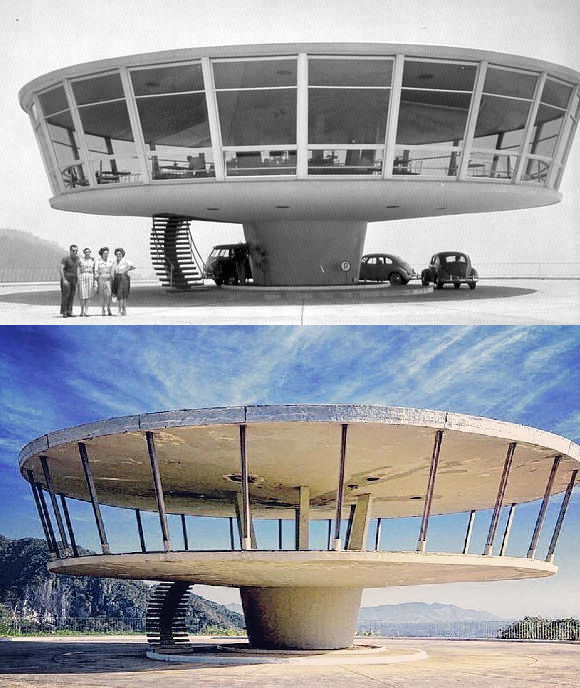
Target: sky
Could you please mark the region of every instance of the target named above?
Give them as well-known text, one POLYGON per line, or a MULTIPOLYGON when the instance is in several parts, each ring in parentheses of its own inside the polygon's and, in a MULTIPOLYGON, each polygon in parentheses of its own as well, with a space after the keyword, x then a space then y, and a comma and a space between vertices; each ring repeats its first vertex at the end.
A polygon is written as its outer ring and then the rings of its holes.
MULTIPOLYGON (((3 326, 0 330, 0 533, 10 538, 43 537, 29 488, 16 469, 19 448, 42 433, 115 416, 174 409, 251 404, 340 403, 403 406, 452 411, 500 419, 544 429, 580 442, 580 327, 312 327, 146 327, 82 328, 3 326), (457 379, 461 380, 461 394, 457 394, 457 379)), ((531 581, 430 586, 367 590, 362 601, 366 606, 410 601, 439 602, 490 611, 506 618, 534 614, 553 616, 580 615, 580 491, 574 493, 555 559, 561 570, 555 577, 531 581)), ((462 547, 466 515, 431 518, 428 546, 429 551, 452 551, 462 547)), ((114 552, 137 548, 135 524, 130 512, 104 507, 104 519, 114 552)), ((382 544, 387 549, 415 549, 419 526, 418 519, 406 519, 386 527, 382 544)), ((525 553, 539 506, 537 502, 517 508, 511 544, 516 554, 525 553)), ((193 548, 228 547, 225 522, 213 526, 206 519, 191 526, 193 548)), ((87 504, 71 502, 71 512, 79 544, 98 551, 95 525, 87 504)), ((490 520, 489 511, 477 513, 472 552, 482 551, 490 520)), ((557 496, 551 501, 538 555, 543 557, 562 499, 557 496)), ((236 601, 236 591, 202 586, 194 590, 220 602, 236 601)), ((147 517, 146 536, 150 547, 160 547, 158 520, 152 513, 147 517)), ((258 538, 267 543, 273 529, 258 521, 258 538)), ((174 539, 180 543, 178 524, 173 520, 174 539)), ((505 510, 497 533, 503 533, 505 510)))
MULTIPOLYGON (((0 43, 2 47, 0 109, 6 164, 0 165, 0 227, 24 230, 65 247, 74 242, 96 248, 122 240, 138 268, 151 269, 146 245, 151 222, 145 218, 102 217, 51 210, 48 201, 50 190, 28 118, 18 105, 17 93, 25 83, 49 71, 88 61, 150 51, 203 46, 287 42, 394 42, 444 45, 492 50, 538 58, 580 70, 580 6, 576 0, 508 0, 365 0, 360 4, 349 0, 246 0, 238 3, 231 0, 100 0, 72 5, 61 0, 0 0, 0 43)), ((466 250, 477 265, 496 262, 559 263, 580 262, 580 237, 577 229, 580 205, 577 183, 580 173, 580 143, 573 145, 561 188, 564 198, 560 204, 546 208, 432 219, 428 218, 370 224, 364 251, 400 254, 419 268, 432 253, 445 249, 466 250)), ((242 226, 195 222, 192 231, 202 255, 206 257, 214 244, 242 240, 242 226)))

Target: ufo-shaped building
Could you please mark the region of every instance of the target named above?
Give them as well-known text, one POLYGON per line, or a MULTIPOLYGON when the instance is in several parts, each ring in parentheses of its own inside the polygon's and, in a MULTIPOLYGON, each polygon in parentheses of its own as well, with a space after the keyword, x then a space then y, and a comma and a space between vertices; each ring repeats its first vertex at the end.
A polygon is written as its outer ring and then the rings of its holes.
POLYGON ((352 644, 363 587, 374 587, 533 578, 555 575, 554 554, 568 504, 579 475, 580 447, 565 438, 528 427, 460 414, 404 408, 337 405, 294 405, 196 409, 128 416, 56 431, 33 440, 20 451, 20 471, 30 483, 52 557, 49 569, 55 573, 164 581, 150 601, 148 629, 154 642, 167 646, 186 639, 182 607, 190 586, 196 583, 240 587, 250 644, 257 649, 336 649, 352 644), (72 499, 92 505, 101 553, 90 553, 80 547, 69 507, 72 499), (208 516, 222 522, 228 545, 208 550, 199 545, 208 516), (135 518, 113 550, 109 539, 111 510, 102 506, 119 508, 135 518), (431 521, 449 517, 447 543, 456 541, 447 551, 433 551, 428 536, 431 521), (552 533, 549 540, 541 537, 551 495, 565 493, 557 514, 551 514, 552 533), (534 531, 515 514, 520 504, 537 501, 534 531), (149 511, 158 523, 157 547, 144 532, 143 517, 149 511), (487 536, 476 549, 472 541, 475 521, 482 522, 487 536), (391 545, 412 521, 412 539, 402 548, 391 545), (511 530, 522 532, 526 540, 510 538, 511 530), (278 537, 265 537, 271 525, 278 537))
MULTIPOLYGON (((580 74, 564 67, 524 57, 468 49, 431 46, 353 43, 260 45, 176 50, 109 59, 59 70, 30 82, 20 93, 21 106, 29 113, 52 188, 51 206, 60 210, 110 215, 153 216, 164 220, 169 238, 181 224, 193 219, 243 224, 256 285, 306 285, 355 284, 368 222, 535 207, 556 203, 562 198, 558 190, 578 120, 580 74)), ((174 270, 179 268, 173 240, 156 234, 151 246, 174 270)))

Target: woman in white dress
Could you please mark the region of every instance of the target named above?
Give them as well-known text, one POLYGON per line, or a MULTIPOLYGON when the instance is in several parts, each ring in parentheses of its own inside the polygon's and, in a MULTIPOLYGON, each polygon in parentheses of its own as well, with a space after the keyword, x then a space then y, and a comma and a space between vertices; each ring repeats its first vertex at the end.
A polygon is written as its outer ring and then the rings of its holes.
POLYGON ((111 270, 112 284, 112 293, 117 297, 118 305, 119 315, 126 315, 126 301, 128 297, 130 289, 130 277, 128 272, 135 269, 134 263, 125 258, 125 250, 121 248, 116 248, 114 252, 116 259, 113 263, 111 270))
POLYGON ((80 317, 89 317, 88 310, 90 300, 93 294, 96 276, 95 269, 95 260, 91 256, 91 248, 84 248, 83 255, 79 261, 79 279, 78 281, 81 310, 80 317))
POLYGON ((102 316, 108 315, 112 317, 111 306, 112 294, 111 287, 112 283, 111 272, 113 260, 109 258, 109 247, 104 247, 99 250, 100 258, 97 260, 96 267, 98 286, 98 291, 100 296, 102 311, 102 316))

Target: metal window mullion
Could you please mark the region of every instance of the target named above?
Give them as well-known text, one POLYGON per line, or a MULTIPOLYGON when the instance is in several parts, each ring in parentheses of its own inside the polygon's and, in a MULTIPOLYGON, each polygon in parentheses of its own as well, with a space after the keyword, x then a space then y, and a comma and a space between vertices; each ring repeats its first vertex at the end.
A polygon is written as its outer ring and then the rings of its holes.
POLYGON ((251 530, 252 526, 250 508, 249 485, 246 433, 247 428, 245 424, 239 425, 240 441, 240 458, 241 468, 242 488, 241 497, 242 495, 241 542, 243 550, 252 550, 251 530))
POLYGON ((382 518, 377 518, 377 521, 375 535, 375 551, 379 551, 380 547, 381 538, 382 532, 382 518))
POLYGON ((150 431, 146 431, 146 438, 152 473, 162 535, 163 539, 164 551, 168 552, 172 550, 171 542, 168 523, 161 478, 153 433, 150 431))
POLYGON ((393 176, 393 167, 392 162, 394 157, 395 151, 401 97, 404 63, 404 55, 400 53, 395 56, 393 63, 393 69, 386 130, 385 139, 385 150, 383 166, 383 178, 389 178, 393 176))
POLYGON ((499 556, 504 556, 507 546, 511 532, 514 517, 515 513, 516 503, 512 503, 510 506, 500 549, 499 556))
POLYGON ((221 128, 219 118, 216 92, 212 66, 210 58, 206 56, 201 58, 202 71, 204 82, 206 97, 206 102, 214 162, 215 179, 223 181, 225 178, 225 168, 221 132, 221 128))
POLYGON ((55 492, 51 474, 46 456, 40 454, 39 458, 47 487, 51 501, 52 506, 61 540, 65 557, 70 555, 70 553, 67 536, 55 492))
POLYGON ((184 551, 188 551, 189 547, 188 534, 187 529, 186 518, 185 514, 180 515, 181 519, 182 533, 184 544, 184 551))
POLYGON ((36 482, 35 484, 44 517, 52 546, 53 553, 56 558, 60 558, 60 553, 55 535, 54 530, 44 495, 43 488, 40 483, 36 482))
POLYGON ((72 88, 70 80, 64 78, 63 83, 64 88, 69 104, 69 108, 78 137, 81 153, 81 158, 80 163, 85 162, 87 169, 85 173, 92 187, 96 186, 96 179, 91 165, 89 161, 90 157, 88 145, 85 138, 84 130, 72 88))
POLYGON ((145 541, 140 509, 136 508, 135 511, 136 518, 139 537, 141 550, 144 554, 146 551, 146 545, 145 541))
POLYGON ((308 109, 309 105, 308 62, 308 55, 305 53, 299 53, 297 63, 297 80, 296 125, 297 161, 296 174, 296 178, 306 178, 308 174, 308 109))
POLYGON ((536 116, 539 108, 541 96, 547 76, 547 72, 542 72, 537 82, 524 133, 523 139, 520 146, 518 165, 512 178, 512 184, 519 184, 523 172, 526 160, 527 149, 530 142, 536 116))
POLYGON ((74 557, 78 557, 79 553, 70 516, 64 493, 59 495, 68 532, 72 551, 74 557))
POLYGON ((437 471, 441 448, 443 434, 443 430, 436 430, 434 444, 426 493, 418 543, 417 548, 418 552, 424 553, 426 549, 426 541, 432 501, 437 471))
POLYGON ((91 469, 88 455, 85 444, 79 441, 78 447, 88 491, 94 514, 102 550, 102 554, 109 554, 110 550, 106 535, 104 524, 101 513, 97 494, 91 469))
POLYGON ((234 527, 233 525, 234 521, 233 517, 228 517, 229 523, 230 550, 231 548, 232 552, 235 548, 234 527))
POLYGON ((127 67, 122 67, 120 70, 121 81, 124 93, 124 101, 125 101, 133 134, 134 142, 143 181, 148 184, 151 180, 148 157, 148 153, 144 138, 135 96, 133 89, 129 71, 127 67))
POLYGON ((507 486, 510 471, 517 443, 513 442, 508 445, 508 449, 504 463, 495 504, 491 520, 486 543, 484 551, 484 555, 491 555, 493 550, 493 545, 500 514, 507 486))
POLYGON ((546 559, 549 563, 553 563, 555 550, 562 526, 568 507, 576 479, 579 471, 577 469, 572 472, 561 506, 557 521, 555 525, 552 537, 550 542, 546 559))
POLYGON ((346 447, 348 424, 341 424, 341 431, 340 459, 339 468, 339 474, 337 490, 336 503, 335 525, 334 542, 334 550, 340 551, 342 547, 340 534, 342 513, 344 494, 345 467, 346 455, 346 447))
POLYGON ((328 519, 327 524, 327 549, 331 551, 332 543, 332 519, 328 519))
POLYGON ((540 508, 532 537, 526 558, 534 559, 545 517, 554 482, 559 464, 561 460, 561 455, 557 455, 554 459, 548 479, 543 499, 540 508))
POLYGON ((39 497, 37 485, 34 479, 34 474, 31 469, 27 469, 27 476, 30 485, 40 521, 51 557, 55 554, 53 550, 53 543, 51 537, 39 497))
POLYGON ((463 152, 457 176, 458 181, 465 179, 468 169, 469 160, 473 143, 473 139, 476 127, 488 65, 488 61, 482 61, 479 65, 478 72, 475 80, 472 97, 470 110, 468 117, 464 138, 463 152))
POLYGON ((470 544, 472 536, 475 518, 476 510, 471 510, 470 512, 464 541, 464 545, 462 553, 464 554, 468 554, 470 544))
POLYGON ((281 550, 283 549, 283 521, 282 519, 278 519, 278 549, 281 550))
POLYGON ((52 181, 51 173, 55 171, 50 165, 51 161, 48 150, 51 148, 50 142, 45 140, 45 146, 41 146, 41 138, 42 132, 40 131, 40 120, 35 122, 33 117, 29 113, 30 120, 33 128, 33 132, 39 149, 47 177, 48 177, 51 184, 51 189, 54 194, 58 190, 53 188, 54 184, 52 181))
MULTIPOLYGON (((563 148, 566 144, 564 135, 566 120, 571 119, 573 123, 570 129, 570 134, 574 131, 576 123, 573 116, 574 112, 573 111, 576 104, 575 99, 580 87, 578 83, 572 90, 569 103, 566 112, 563 124, 561 127, 558 138, 552 158, 554 163, 551 168, 547 178, 547 185, 550 187, 556 174, 556 166, 561 164, 559 161, 565 152, 563 148)), ((570 138, 569 134, 566 138, 570 138)))

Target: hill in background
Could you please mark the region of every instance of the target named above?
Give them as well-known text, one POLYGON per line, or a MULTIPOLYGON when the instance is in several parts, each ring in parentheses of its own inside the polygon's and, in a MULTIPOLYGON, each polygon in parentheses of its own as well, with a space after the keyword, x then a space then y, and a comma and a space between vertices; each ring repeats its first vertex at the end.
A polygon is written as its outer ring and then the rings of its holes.
POLYGON ((439 622, 444 623, 490 621, 503 621, 500 617, 488 612, 462 608, 454 605, 434 603, 430 604, 424 603, 400 603, 402 604, 384 605, 360 608, 359 623, 371 622, 404 623, 420 623, 424 622, 431 623, 439 622))
POLYGON ((58 267, 63 256, 67 254, 68 249, 35 236, 28 232, 14 229, 0 228, 0 269, 20 267, 27 268, 37 268, 58 267))

